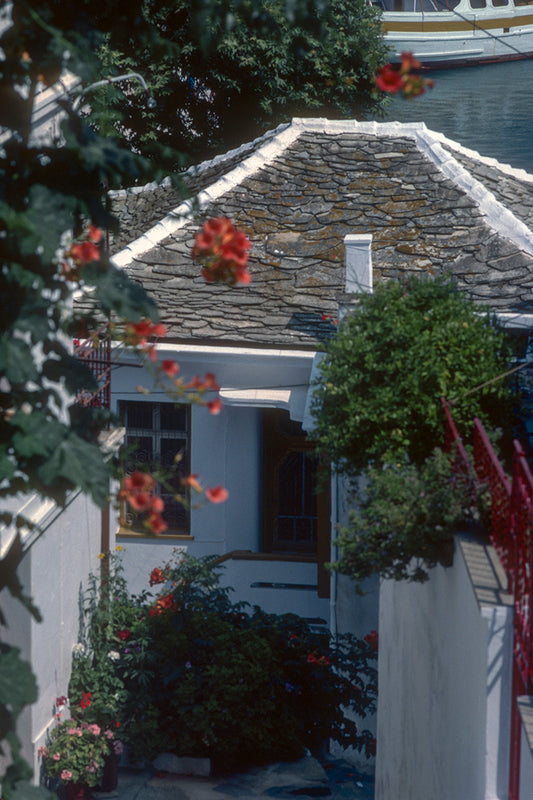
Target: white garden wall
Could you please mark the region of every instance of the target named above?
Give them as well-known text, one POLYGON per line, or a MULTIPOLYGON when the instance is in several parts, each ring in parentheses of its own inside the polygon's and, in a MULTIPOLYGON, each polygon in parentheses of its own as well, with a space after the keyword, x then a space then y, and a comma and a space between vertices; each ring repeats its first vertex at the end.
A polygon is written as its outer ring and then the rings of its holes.
POLYGON ((509 596, 504 595, 493 550, 473 537, 457 536, 453 568, 438 567, 431 571, 430 580, 425 585, 383 580, 380 591, 380 613, 379 694, 377 731, 376 800, 428 800, 504 800, 508 795, 512 638, 512 609, 509 596))
MULTIPOLYGON (((30 661, 37 680, 39 695, 37 702, 23 713, 18 730, 23 743, 23 754, 38 774, 37 747, 44 743, 47 727, 53 723, 53 708, 56 697, 67 694, 71 663, 72 646, 78 639, 80 623, 79 602, 87 586, 88 573, 99 571, 100 563, 97 557, 101 549, 101 513, 88 498, 81 494, 72 494, 68 507, 61 512, 53 503, 44 503, 35 496, 25 503, 25 514, 40 521, 45 533, 33 544, 17 572, 25 589, 42 613, 43 620, 40 624, 31 618, 28 611, 4 592, 0 602, 9 624, 4 639, 20 648, 25 660, 30 661)), ((9 531, 2 533, 2 545, 6 547, 9 531)))

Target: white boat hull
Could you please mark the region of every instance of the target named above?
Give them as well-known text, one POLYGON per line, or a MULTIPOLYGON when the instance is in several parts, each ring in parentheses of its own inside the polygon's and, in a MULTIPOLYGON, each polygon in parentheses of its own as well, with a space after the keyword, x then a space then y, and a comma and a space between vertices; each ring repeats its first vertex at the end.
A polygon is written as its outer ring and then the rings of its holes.
POLYGON ((385 40, 391 48, 393 61, 398 60, 402 52, 411 52, 425 66, 440 67, 514 60, 533 56, 533 6, 493 8, 466 11, 462 2, 454 11, 413 12, 399 11, 384 11, 382 17, 385 40))

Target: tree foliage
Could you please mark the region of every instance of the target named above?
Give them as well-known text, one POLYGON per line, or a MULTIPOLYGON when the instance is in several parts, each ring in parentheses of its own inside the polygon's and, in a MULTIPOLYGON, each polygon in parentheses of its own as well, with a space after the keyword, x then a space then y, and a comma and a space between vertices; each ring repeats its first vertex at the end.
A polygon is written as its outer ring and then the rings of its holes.
POLYGON ((372 80, 375 71, 388 59, 382 36, 379 10, 362 0, 318 0, 314 2, 275 0, 223 0, 210 8, 198 26, 198 5, 185 0, 146 0, 145 10, 163 35, 170 35, 175 49, 157 61, 149 49, 115 48, 108 42, 102 50, 103 70, 139 71, 146 76, 158 103, 157 108, 148 111, 139 92, 129 92, 126 98, 111 89, 105 98, 109 123, 113 124, 113 108, 127 106, 126 116, 115 127, 138 151, 149 154, 155 141, 186 151, 197 157, 236 146, 295 116, 320 115, 332 118, 360 116, 379 103, 372 80))
POLYGON ((501 377, 508 367, 510 351, 503 334, 487 311, 475 305, 451 283, 443 279, 412 279, 405 282, 392 281, 378 285, 373 295, 361 295, 356 310, 341 323, 337 336, 328 344, 315 394, 314 411, 318 446, 330 459, 338 471, 354 477, 371 463, 381 464, 407 460, 418 465, 443 441, 444 421, 441 398, 448 399, 458 430, 468 430, 475 415, 492 430, 505 424, 510 420, 512 398, 508 383, 501 377))
POLYGON ((353 507, 338 535, 339 559, 331 566, 352 578, 357 586, 373 573, 388 578, 424 581, 429 567, 451 564, 454 535, 462 524, 480 520, 476 502, 485 496, 471 475, 460 478, 453 471, 453 458, 438 447, 444 444, 444 415, 441 398, 448 400, 459 431, 470 431, 476 415, 490 430, 511 425, 513 396, 504 378, 510 356, 508 343, 487 312, 473 304, 447 280, 410 279, 378 285, 373 295, 361 295, 354 313, 342 322, 338 334, 329 344, 321 368, 314 403, 317 442, 323 454, 331 460, 337 472, 346 475, 354 488, 353 507))
POLYGON ((356 507, 349 512, 347 525, 341 526, 337 541, 340 557, 332 566, 342 573, 351 576, 358 588, 366 578, 374 574, 397 580, 405 579, 420 582, 427 580, 427 570, 439 564, 449 566, 453 560, 453 538, 460 526, 478 519, 477 501, 471 476, 455 474, 450 455, 437 448, 421 465, 397 463, 369 469, 362 489, 358 492, 356 507))
MULTIPOLYGON (((140 286, 113 267, 102 248, 95 248, 83 271, 66 272, 64 254, 89 224, 112 229, 117 225, 106 209, 104 187, 120 187, 125 181, 154 179, 154 166, 117 143, 101 137, 78 117, 59 79, 70 69, 84 86, 97 76, 97 52, 105 38, 113 47, 124 48, 135 39, 139 46, 152 48, 155 56, 162 42, 157 30, 144 19, 138 0, 82 0, 69 4, 46 0, 18 0, 3 4, 0 32, 0 299, 0 514, 3 524, 12 526, 18 533, 5 544, 0 562, 0 587, 23 601, 38 618, 15 573, 25 551, 20 529, 33 527, 31 522, 10 511, 17 503, 8 499, 35 492, 62 505, 71 490, 80 487, 102 507, 108 499, 109 467, 97 438, 109 419, 102 411, 72 405, 75 391, 95 389, 94 379, 72 356, 72 340, 81 322, 73 308, 73 292, 91 293, 101 320, 113 314, 135 321, 145 317, 157 318, 157 310, 140 286), (38 137, 33 127, 35 110, 46 87, 52 87, 63 110, 60 137, 38 137)), ((39 790, 26 783, 32 771, 22 758, 15 724, 25 703, 35 700, 36 688, 31 671, 15 649, 3 644, 0 653, 0 747, 7 766, 1 781, 3 798, 35 797, 39 790)))

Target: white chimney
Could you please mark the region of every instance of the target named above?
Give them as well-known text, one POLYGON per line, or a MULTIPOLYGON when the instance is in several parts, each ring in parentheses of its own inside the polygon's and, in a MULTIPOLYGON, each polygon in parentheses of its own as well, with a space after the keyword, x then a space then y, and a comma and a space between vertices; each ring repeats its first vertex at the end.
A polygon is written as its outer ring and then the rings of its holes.
POLYGON ((371 251, 372 239, 372 234, 355 234, 353 235, 346 235, 344 239, 346 268, 345 287, 346 294, 360 293, 364 292, 372 294, 373 288, 372 263, 371 251))

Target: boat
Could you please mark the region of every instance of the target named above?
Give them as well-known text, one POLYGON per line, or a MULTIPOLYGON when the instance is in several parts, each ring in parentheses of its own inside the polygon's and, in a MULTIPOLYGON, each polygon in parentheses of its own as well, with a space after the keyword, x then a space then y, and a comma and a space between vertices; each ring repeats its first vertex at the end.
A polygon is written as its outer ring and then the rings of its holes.
POLYGON ((411 52, 425 67, 438 68, 507 61, 533 57, 533 0, 525 3, 508 0, 374 0, 374 4, 382 8, 382 22, 385 41, 392 50, 391 61, 400 61, 402 52, 411 52))

